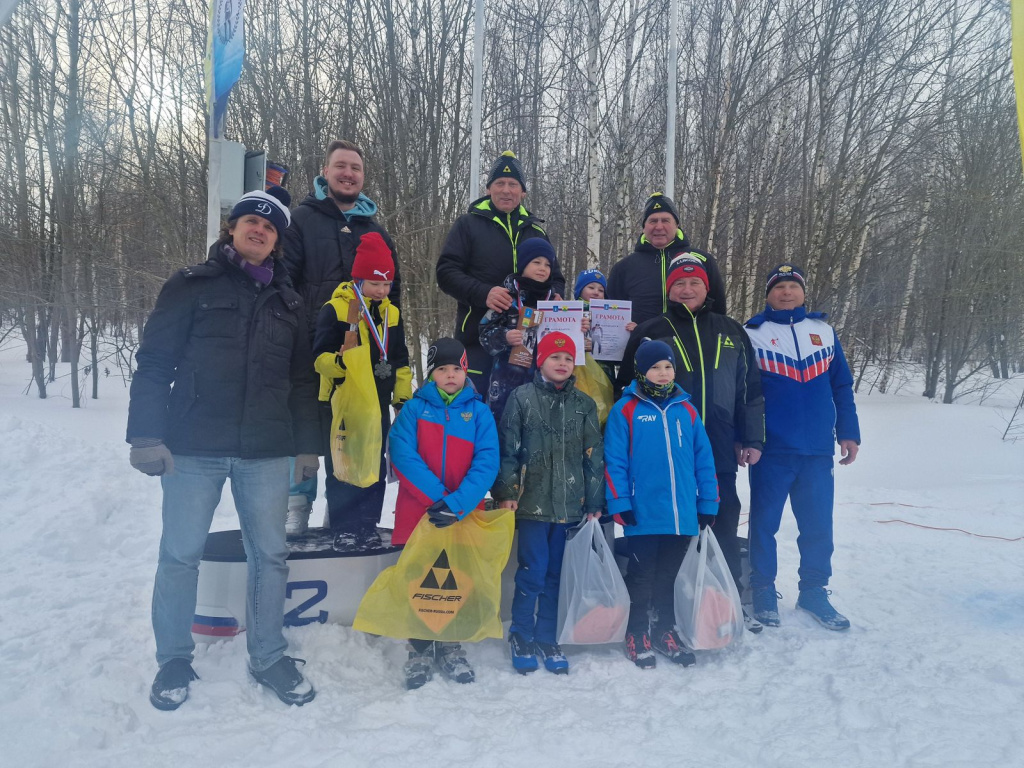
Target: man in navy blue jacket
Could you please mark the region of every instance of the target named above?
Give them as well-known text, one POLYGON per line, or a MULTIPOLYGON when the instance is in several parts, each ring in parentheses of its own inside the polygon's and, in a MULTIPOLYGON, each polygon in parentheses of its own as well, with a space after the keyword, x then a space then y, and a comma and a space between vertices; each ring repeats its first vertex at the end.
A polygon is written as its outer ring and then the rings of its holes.
POLYGON ((848 629, 851 623, 831 606, 826 588, 831 574, 831 557, 834 549, 832 520, 834 495, 833 460, 837 441, 841 450, 841 466, 854 462, 861 440, 853 393, 853 378, 834 329, 825 322, 825 313, 809 313, 804 305, 806 287, 802 270, 792 264, 782 264, 769 274, 766 289, 766 309, 745 324, 760 369, 765 406, 765 446, 760 462, 750 467, 751 504, 749 521, 751 582, 755 619, 768 626, 780 625, 775 582, 777 571, 776 540, 785 503, 788 497, 799 528, 800 576, 798 606, 830 630, 848 629))

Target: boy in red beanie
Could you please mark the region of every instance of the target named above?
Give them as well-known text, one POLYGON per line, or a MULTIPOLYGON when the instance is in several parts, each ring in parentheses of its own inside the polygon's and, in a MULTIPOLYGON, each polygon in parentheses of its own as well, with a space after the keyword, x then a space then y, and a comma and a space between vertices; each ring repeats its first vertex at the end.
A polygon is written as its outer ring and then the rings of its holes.
POLYGON ((500 469, 492 494, 496 504, 516 511, 518 538, 518 560, 509 639, 513 668, 524 675, 537 669, 541 658, 548 672, 568 674, 568 663, 556 640, 561 565, 568 529, 585 517, 599 517, 603 506, 603 443, 594 401, 574 387, 575 345, 569 336, 559 331, 545 335, 538 344, 536 359, 538 367, 534 382, 517 387, 510 395, 499 425, 500 469))
POLYGON ((379 233, 370 232, 361 237, 351 271, 353 280, 341 283, 319 312, 314 343, 315 367, 321 377, 320 400, 325 407, 329 402, 338 431, 332 428, 331 445, 325 458, 327 477, 325 488, 329 527, 337 534, 335 548, 349 550, 378 547, 382 544, 376 526, 381 512, 386 487, 384 451, 391 422, 390 405, 397 409, 412 396, 409 358, 397 308, 388 298, 395 272, 392 253, 379 233), (351 466, 365 461, 335 463, 341 451, 350 449, 356 441, 380 447, 374 472, 356 472, 351 466))

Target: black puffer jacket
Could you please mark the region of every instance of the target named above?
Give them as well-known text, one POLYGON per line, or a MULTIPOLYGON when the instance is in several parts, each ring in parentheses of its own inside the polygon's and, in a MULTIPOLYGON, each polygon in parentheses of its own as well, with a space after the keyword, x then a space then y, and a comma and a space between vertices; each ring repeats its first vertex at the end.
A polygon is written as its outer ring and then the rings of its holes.
POLYGON ((676 381, 690 396, 690 400, 704 423, 713 449, 716 471, 735 472, 737 467, 733 443, 762 450, 765 438, 764 407, 760 375, 748 337, 741 324, 730 318, 712 311, 709 298, 694 314, 683 304, 670 302, 668 312, 639 325, 630 336, 616 383, 617 397, 635 376, 633 360, 637 348, 645 338, 662 340, 673 349, 676 359, 676 381))
MULTIPOLYGON (((515 212, 504 214, 492 205, 490 197, 486 196, 471 204, 469 212, 456 219, 447 236, 436 266, 436 276, 439 287, 458 301, 454 336, 466 345, 477 344, 479 324, 487 310, 486 303, 487 295, 494 286, 501 286, 506 275, 519 272, 516 254, 517 244, 530 237, 548 238, 541 226, 542 220, 533 216, 522 206, 515 212)), ((555 294, 565 295, 565 278, 556 266, 551 275, 552 288, 555 294)))
POLYGON ((126 438, 160 438, 174 454, 255 459, 322 453, 317 410, 317 383, 302 302, 280 264, 276 265, 273 282, 261 287, 234 265, 215 247, 206 263, 180 270, 165 283, 149 318, 136 356, 137 368, 132 383, 126 438))
POLYGON ((677 230, 676 238, 663 249, 657 249, 647 241, 644 235, 640 236, 633 252, 612 266, 608 281, 607 294, 609 299, 627 300, 632 301, 632 320, 638 324, 660 315, 668 309, 668 292, 665 283, 673 260, 684 253, 691 252, 695 258, 703 260, 710 284, 709 295, 714 301, 714 311, 720 314, 726 314, 725 286, 715 259, 711 254, 692 247, 682 230, 677 230))
MULTIPOLYGON (((293 284, 305 303, 306 321, 311 339, 319 309, 329 300, 340 283, 350 280, 356 249, 362 236, 369 232, 379 232, 392 252, 395 263, 395 276, 389 296, 391 302, 400 307, 401 274, 395 245, 386 231, 370 216, 354 214, 347 218, 330 199, 322 199, 311 193, 292 213, 292 221, 284 236, 284 263, 293 284)), ((373 211, 377 207, 367 198, 360 198, 366 200, 373 211)))

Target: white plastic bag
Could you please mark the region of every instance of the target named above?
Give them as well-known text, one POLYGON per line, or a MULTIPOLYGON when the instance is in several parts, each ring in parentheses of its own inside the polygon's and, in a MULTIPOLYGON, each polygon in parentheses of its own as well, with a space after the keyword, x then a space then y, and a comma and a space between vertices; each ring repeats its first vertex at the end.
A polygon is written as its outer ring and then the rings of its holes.
POLYGON ((744 626, 740 596, 716 538, 709 526, 702 530, 696 542, 692 542, 684 558, 674 585, 674 598, 676 622, 681 637, 688 647, 697 650, 706 650, 722 648, 742 638, 744 626))
POLYGON ((558 643, 570 645, 614 643, 624 641, 630 606, 630 599, 612 550, 598 521, 592 518, 576 528, 570 530, 564 551, 559 598, 558 643))

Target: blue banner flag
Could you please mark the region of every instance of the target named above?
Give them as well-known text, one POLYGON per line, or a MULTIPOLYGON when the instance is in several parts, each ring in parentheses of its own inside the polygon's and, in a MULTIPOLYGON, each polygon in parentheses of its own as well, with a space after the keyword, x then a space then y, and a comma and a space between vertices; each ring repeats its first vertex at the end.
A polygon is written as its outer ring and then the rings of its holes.
POLYGON ((223 131, 228 97, 242 70, 245 48, 243 19, 245 0, 210 0, 209 32, 204 66, 206 81, 207 107, 210 120, 211 138, 220 138, 223 131))

